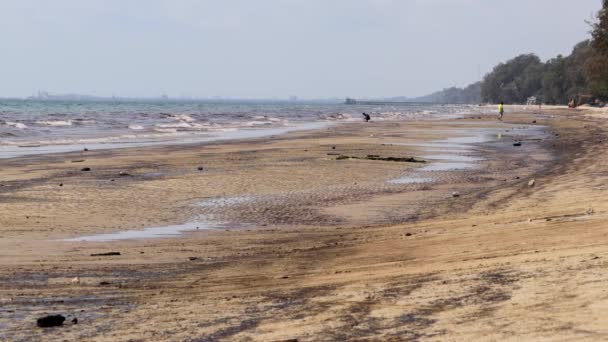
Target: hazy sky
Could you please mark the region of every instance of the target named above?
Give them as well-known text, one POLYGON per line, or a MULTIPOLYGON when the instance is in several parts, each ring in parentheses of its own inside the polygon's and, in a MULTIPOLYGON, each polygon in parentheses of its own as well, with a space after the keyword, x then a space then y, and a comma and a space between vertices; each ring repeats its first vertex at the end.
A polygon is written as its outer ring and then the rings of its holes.
POLYGON ((165 93, 171 96, 222 97, 282 97, 297 95, 303 98, 329 97, 416 96, 451 86, 462 86, 477 80, 497 63, 521 53, 535 52, 543 59, 570 52, 574 44, 588 37, 589 26, 585 23, 602 6, 600 0, 85 0, 0 0, 0 96, 28 96, 41 89, 56 93, 81 93, 97 95, 154 96, 165 93))

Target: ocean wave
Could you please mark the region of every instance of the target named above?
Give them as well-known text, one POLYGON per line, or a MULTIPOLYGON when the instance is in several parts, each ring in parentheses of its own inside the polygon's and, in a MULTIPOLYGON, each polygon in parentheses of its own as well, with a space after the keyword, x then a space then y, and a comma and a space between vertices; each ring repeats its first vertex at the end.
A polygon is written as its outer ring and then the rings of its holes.
POLYGON ((156 132, 167 133, 177 133, 177 129, 175 128, 156 128, 154 129, 156 132))
POLYGON ((22 123, 18 122, 12 122, 6 121, 8 122, 4 122, 5 125, 16 128, 20 129, 24 129, 28 128, 28 126, 22 123))
POLYGON ((272 123, 271 122, 263 121, 248 121, 250 122, 245 122, 243 126, 250 127, 257 126, 268 125, 272 125, 272 123))
POLYGON ((90 125, 98 123, 95 121, 97 120, 89 119, 74 119, 73 122, 74 124, 83 125, 90 125))
POLYGON ((38 121, 34 122, 38 125, 49 126, 57 127, 66 126, 72 126, 72 120, 68 120, 64 121, 60 120, 51 120, 47 121, 38 121))
POLYGON ((93 103, 88 109, 66 107, 61 104, 48 102, 43 108, 39 108, 37 103, 24 105, 0 104, 0 144, 11 142, 18 144, 42 139, 41 144, 101 142, 117 142, 126 141, 130 143, 157 137, 162 141, 169 140, 174 136, 187 137, 202 135, 222 136, 226 132, 242 131, 246 132, 261 129, 277 128, 309 122, 335 123, 362 122, 361 112, 371 113, 372 121, 413 120, 431 120, 454 116, 460 113, 479 113, 478 107, 464 106, 361 106, 325 105, 292 105, 286 106, 273 104, 248 106, 240 104, 202 104, 198 103, 159 106, 155 103, 129 104, 93 103), (109 138, 97 140, 86 140, 110 135, 118 139, 109 138), (63 141, 53 139, 69 139, 63 141))
POLYGON ((233 127, 219 128, 219 127, 217 128, 210 128, 209 131, 216 132, 232 132, 237 131, 240 129, 233 127))
MULTIPOLYGON (((113 136, 88 138, 75 138, 53 139, 44 139, 21 141, 0 140, 0 145, 19 146, 41 146, 68 145, 99 144, 110 143, 108 144, 125 143, 131 143, 139 141, 137 140, 160 139, 169 137, 188 136, 194 136, 202 133, 177 132, 176 130, 167 129, 165 130, 157 129, 155 133, 133 134, 125 134, 113 136)), ((0 133, 0 137, 5 137, 18 136, 11 133, 0 133)))
POLYGON ((170 118, 177 121, 191 122, 195 122, 197 120, 186 114, 164 114, 164 112, 161 116, 168 118, 170 118))
POLYGON ((257 115, 259 116, 254 116, 253 119, 255 121, 266 121, 275 122, 279 122, 283 121, 283 119, 272 117, 265 115, 257 115))
POLYGON ((171 129, 188 128, 192 128, 192 125, 186 122, 180 122, 178 123, 174 123, 160 124, 156 124, 155 126, 162 129, 171 129))
POLYGON ((331 114, 324 116, 319 117, 322 118, 324 120, 336 121, 343 120, 352 120, 352 115, 351 115, 347 113, 334 113, 336 114, 331 114))
POLYGON ((205 130, 209 128, 210 126, 210 124, 208 123, 192 123, 191 126, 194 129, 205 130))
POLYGON ((181 121, 174 123, 164 123, 156 124, 155 127, 159 129, 176 129, 190 131, 204 131, 209 129, 215 125, 206 122, 202 123, 192 122, 188 123, 188 122, 181 121))

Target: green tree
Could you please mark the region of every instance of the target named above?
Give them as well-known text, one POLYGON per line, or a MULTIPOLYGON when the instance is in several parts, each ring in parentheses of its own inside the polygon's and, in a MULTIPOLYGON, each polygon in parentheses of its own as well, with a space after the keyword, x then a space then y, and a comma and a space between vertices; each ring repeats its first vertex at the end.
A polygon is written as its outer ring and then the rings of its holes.
POLYGON ((540 90, 543 65, 539 58, 533 54, 524 54, 495 67, 491 73, 487 74, 484 78, 481 90, 483 101, 490 102, 520 103, 525 102, 528 97, 536 94, 540 90))
POLYGON ((571 55, 567 58, 566 65, 566 94, 568 98, 575 98, 579 96, 588 94, 589 83, 585 71, 585 65, 590 58, 591 50, 591 45, 589 39, 580 43, 575 46, 571 55))
POLYGON ((412 101, 419 102, 441 103, 448 104, 477 104, 481 102, 481 82, 476 82, 463 89, 455 87, 445 89, 425 96, 412 99, 412 101))
POLYGON ((558 57, 547 61, 542 81, 542 88, 541 92, 542 98, 545 103, 554 104, 564 103, 567 97, 566 92, 566 59, 559 55, 558 57))
POLYGON ((592 26, 592 39, 577 44, 570 55, 565 57, 560 55, 543 63, 535 54, 524 54, 496 66, 491 72, 486 75, 481 83, 474 84, 464 89, 452 88, 423 97, 434 102, 469 103, 476 99, 476 94, 480 94, 482 102, 525 103, 528 97, 535 96, 543 102, 553 104, 566 104, 570 98, 578 98, 582 95, 592 95, 608 101, 608 0, 603 0, 603 6, 597 15, 598 19, 592 26))
POLYGON ((521 55, 494 68, 492 72, 486 75, 481 86, 482 100, 488 102, 525 103, 528 97, 535 96, 543 102, 553 104, 566 104, 570 98, 575 98, 588 92, 588 81, 585 71, 585 65, 591 56, 591 42, 583 41, 575 46, 571 55, 564 57, 560 55, 543 63, 534 54, 521 55))
POLYGON ((591 52, 589 57, 585 66, 586 75, 589 81, 589 86, 592 94, 603 99, 608 99, 608 0, 603 0, 603 8, 598 12, 598 21, 592 24, 592 31, 591 52))

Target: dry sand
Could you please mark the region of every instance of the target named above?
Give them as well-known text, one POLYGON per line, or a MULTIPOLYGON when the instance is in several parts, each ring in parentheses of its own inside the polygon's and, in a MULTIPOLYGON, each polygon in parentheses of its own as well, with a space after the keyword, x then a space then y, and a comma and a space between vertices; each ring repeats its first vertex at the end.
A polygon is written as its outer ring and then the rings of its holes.
POLYGON ((607 246, 608 182, 606 147, 608 136, 604 113, 550 108, 537 115, 533 110, 506 114, 506 123, 497 122, 494 116, 435 122, 350 124, 309 132, 300 132, 254 140, 187 146, 97 151, 4 160, 0 166, 0 340, 17 341, 167 341, 472 340, 603 340, 608 338, 607 246), (358 159, 337 160, 341 156, 414 157, 430 161, 428 155, 451 152, 449 147, 409 146, 454 137, 470 137, 475 131, 502 138, 477 144, 465 155, 480 158, 475 169, 420 173, 427 164, 358 159), (193 222, 202 228, 176 237, 98 242, 67 242, 62 239, 193 222), (48 313, 79 319, 60 328, 37 329, 36 318, 48 313), (394 184, 389 181, 405 176, 421 178, 431 175, 431 183, 394 184), (90 254, 118 251, 120 256, 94 256, 90 254), (512 146, 521 139, 522 147, 512 146))

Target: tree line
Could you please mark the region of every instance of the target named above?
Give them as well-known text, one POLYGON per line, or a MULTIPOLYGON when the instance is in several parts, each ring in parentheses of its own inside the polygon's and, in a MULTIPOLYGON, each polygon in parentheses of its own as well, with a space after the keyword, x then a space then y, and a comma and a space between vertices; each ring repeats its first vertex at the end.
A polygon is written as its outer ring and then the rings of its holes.
POLYGON ((568 103, 570 99, 577 99, 584 102, 595 99, 608 100, 608 0, 603 0, 603 6, 598 15, 598 20, 592 24, 591 39, 583 41, 576 45, 569 56, 558 56, 543 63, 538 56, 531 54, 521 55, 497 66, 488 74, 484 77, 481 87, 481 101, 486 102, 525 103, 529 97, 534 96, 544 103, 551 104, 563 104, 568 103))
POLYGON ((420 102, 436 103, 459 104, 466 104, 481 103, 481 88, 482 82, 476 82, 464 88, 452 87, 424 96, 409 100, 411 101, 420 102))
POLYGON ((451 88, 417 99, 421 101, 443 103, 496 103, 500 102, 511 103, 525 103, 529 97, 535 96, 541 103, 554 104, 567 104, 571 98, 585 102, 596 99, 608 101, 608 0, 603 0, 603 6, 598 14, 596 22, 591 24, 591 39, 583 41, 576 45, 569 56, 558 56, 543 63, 536 54, 524 54, 498 65, 479 82, 464 88, 451 88))

